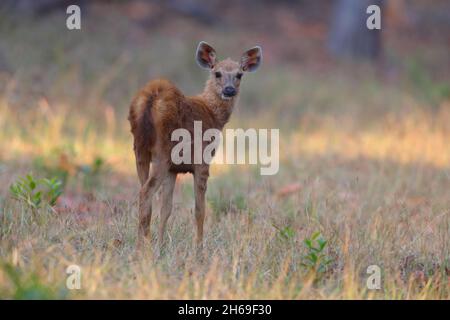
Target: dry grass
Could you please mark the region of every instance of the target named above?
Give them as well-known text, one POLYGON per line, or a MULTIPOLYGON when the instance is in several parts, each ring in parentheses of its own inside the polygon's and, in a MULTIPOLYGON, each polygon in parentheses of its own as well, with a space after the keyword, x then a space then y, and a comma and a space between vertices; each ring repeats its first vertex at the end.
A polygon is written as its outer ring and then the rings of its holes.
MULTIPOLYGON (((138 54, 121 51, 118 40, 94 34, 77 49, 66 54, 76 61, 72 67, 63 57, 55 67, 50 64, 66 45, 50 31, 50 22, 39 24, 36 34, 48 33, 58 40, 53 51, 38 47, 30 59, 43 64, 29 70, 21 67, 26 58, 17 56, 26 45, 12 41, 30 30, 17 27, 6 39, 11 47, 10 62, 17 67, 16 72, 1 80, 4 88, 0 101, 0 296, 4 298, 31 297, 189 299, 449 299, 450 237, 450 144, 450 107, 448 99, 430 102, 402 87, 383 84, 369 71, 340 77, 292 71, 269 64, 262 72, 245 80, 240 108, 228 127, 258 127, 281 128, 281 167, 277 176, 261 177, 255 167, 216 165, 209 183, 204 259, 200 262, 194 251, 194 232, 192 179, 187 176, 179 179, 173 213, 168 226, 168 245, 164 254, 156 259, 152 253, 138 258, 134 250, 137 220, 136 196, 138 189, 125 106, 131 94, 148 75, 142 71, 145 59, 135 60, 138 54), (43 223, 37 225, 26 205, 10 198, 9 185, 29 171, 40 177, 66 172, 69 178, 55 210, 39 209, 43 223), (322 254, 332 261, 323 273, 303 267, 307 250, 303 242, 318 230, 328 242, 322 254), (71 263, 82 267, 82 290, 66 292, 63 288, 67 277, 65 270, 71 263), (374 263, 382 268, 382 290, 368 290, 366 268, 374 263), (79 170, 97 158, 105 159, 106 167, 93 182, 85 178, 79 170), (42 72, 47 66, 51 66, 43 81, 32 82, 33 74, 42 72), (6 271, 9 265, 18 269, 21 286, 6 271), (88 44, 102 39, 104 45, 97 55, 88 44), (85 68, 79 59, 89 53, 92 60, 85 68), (103 54, 110 54, 111 66, 102 60, 103 54), (122 73, 131 74, 126 81, 122 73)), ((184 52, 171 52, 175 66, 167 62, 149 68, 151 76, 160 69, 190 90, 200 87, 202 79, 191 58, 181 61, 184 52), (186 68, 193 76, 185 75, 186 68)), ((161 47, 152 51, 152 57, 159 57, 169 47, 185 48, 193 39, 177 40, 173 46, 161 41, 161 47)), ((152 231, 155 235, 159 214, 153 214, 152 231)))

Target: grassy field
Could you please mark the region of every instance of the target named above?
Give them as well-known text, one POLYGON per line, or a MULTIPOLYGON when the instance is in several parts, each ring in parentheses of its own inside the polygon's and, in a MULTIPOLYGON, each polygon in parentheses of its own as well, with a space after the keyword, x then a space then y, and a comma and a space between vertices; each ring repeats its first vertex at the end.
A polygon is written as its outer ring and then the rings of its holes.
MULTIPOLYGON (((195 255, 192 176, 179 176, 173 212, 168 224, 168 247, 158 259, 150 250, 146 256, 136 256, 138 181, 135 172, 131 135, 126 117, 131 96, 147 80, 162 75, 177 83, 188 95, 200 91, 206 76, 196 66, 193 55, 199 35, 219 48, 236 55, 262 38, 267 45, 272 42, 263 32, 238 36, 230 45, 230 31, 196 29, 182 19, 174 25, 144 31, 123 17, 96 18, 94 10, 83 31, 78 33, 53 27, 64 22, 64 17, 56 15, 41 21, 18 23, 11 17, 0 18, 1 42, 8 68, 0 76, 0 298, 11 298, 280 299, 450 299, 450 113, 449 84, 438 75, 449 75, 448 45, 433 42, 433 48, 418 48, 417 56, 403 57, 393 39, 387 39, 387 51, 396 75, 386 75, 374 66, 335 64, 324 71, 319 66, 285 62, 268 49, 267 63, 256 73, 243 79, 242 97, 228 128, 280 128, 280 172, 274 176, 260 176, 258 166, 217 165, 213 167, 207 195, 208 201, 203 260, 195 255), (31 172, 36 187, 43 190, 41 203, 38 196, 17 200, 9 188, 31 172), (81 266, 81 290, 66 290, 66 268, 73 264, 81 266), (369 265, 379 265, 382 273, 381 290, 369 290, 366 285, 369 265), (41 178, 55 178, 63 184, 50 187, 41 178), (62 193, 53 207, 50 200, 60 189, 62 193)), ((156 235, 158 215, 157 206, 152 223, 152 234, 156 235)))

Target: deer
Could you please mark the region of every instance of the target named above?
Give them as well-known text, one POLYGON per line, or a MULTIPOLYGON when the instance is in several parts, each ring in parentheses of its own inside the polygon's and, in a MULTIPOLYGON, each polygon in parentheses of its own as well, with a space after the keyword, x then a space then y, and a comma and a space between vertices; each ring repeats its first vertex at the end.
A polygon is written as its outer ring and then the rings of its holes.
POLYGON ((196 248, 201 251, 203 242, 203 228, 205 217, 205 196, 209 174, 209 164, 204 161, 197 165, 193 162, 175 164, 171 158, 171 150, 176 142, 171 140, 171 133, 178 128, 183 128, 192 133, 194 128, 194 121, 201 121, 203 131, 213 128, 221 131, 232 114, 237 99, 242 78, 245 73, 254 72, 260 65, 262 61, 262 50, 260 46, 256 46, 244 52, 239 62, 234 61, 229 58, 219 61, 215 49, 206 42, 202 41, 197 46, 195 57, 199 66, 209 71, 209 77, 206 82, 203 92, 194 96, 186 96, 173 84, 169 81, 164 79, 158 79, 148 82, 134 97, 130 106, 128 119, 130 123, 138 178, 141 186, 139 193, 138 206, 138 219, 137 250, 150 239, 150 228, 152 213, 152 197, 161 188, 160 195, 162 199, 157 240, 161 251, 164 245, 164 236, 167 222, 172 210, 173 195, 177 174, 193 173, 195 204, 196 240, 196 248))

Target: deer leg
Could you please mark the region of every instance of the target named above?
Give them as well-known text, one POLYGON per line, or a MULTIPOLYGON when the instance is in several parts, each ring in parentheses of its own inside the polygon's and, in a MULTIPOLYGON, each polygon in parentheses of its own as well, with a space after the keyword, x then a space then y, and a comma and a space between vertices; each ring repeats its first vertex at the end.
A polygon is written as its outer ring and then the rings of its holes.
POLYGON ((161 166, 154 166, 154 171, 153 169, 151 175, 144 184, 141 189, 139 196, 139 216, 138 239, 138 249, 143 243, 145 238, 149 239, 150 235, 150 226, 152 211, 152 199, 154 194, 158 189, 165 178, 166 172, 165 168, 161 168, 161 166))
POLYGON ((195 215, 197 230, 197 236, 196 241, 198 250, 201 251, 202 247, 203 237, 203 227, 205 216, 205 195, 207 187, 207 180, 209 176, 209 171, 207 167, 202 166, 197 168, 194 173, 194 179, 195 201, 195 215))
POLYGON ((167 222, 172 210, 173 197, 173 193, 176 180, 176 173, 169 173, 162 184, 162 203, 160 215, 160 221, 158 237, 160 251, 162 251, 163 247, 165 243, 164 238, 164 234, 167 222))
POLYGON ((136 161, 136 167, 139 179, 141 186, 142 187, 148 179, 149 175, 149 171, 151 159, 151 153, 148 151, 139 150, 135 144, 134 149, 136 161))

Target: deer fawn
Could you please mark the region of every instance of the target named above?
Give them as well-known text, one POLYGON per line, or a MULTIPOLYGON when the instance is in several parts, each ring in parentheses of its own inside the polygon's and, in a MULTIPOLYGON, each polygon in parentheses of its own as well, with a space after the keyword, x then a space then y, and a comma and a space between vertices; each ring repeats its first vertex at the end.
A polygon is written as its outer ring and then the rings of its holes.
MULTIPOLYGON (((143 243, 145 238, 149 238, 152 209, 152 197, 158 189, 162 186, 162 201, 158 239, 159 247, 163 247, 165 227, 172 208, 172 199, 177 173, 192 173, 194 177, 195 203, 195 215, 197 230, 197 247, 202 248, 203 228, 205 213, 205 195, 209 173, 209 164, 203 161, 199 164, 190 163, 174 164, 171 158, 171 150, 176 143, 170 139, 173 131, 181 127, 192 133, 194 129, 194 121, 201 121, 203 132, 211 128, 221 130, 228 121, 233 109, 239 90, 241 79, 244 73, 255 71, 260 65, 262 58, 262 51, 258 46, 248 50, 243 54, 239 63, 229 59, 218 61, 215 50, 205 42, 200 42, 197 48, 196 55, 197 62, 201 67, 210 70, 210 76, 202 93, 195 96, 186 96, 174 85, 167 80, 159 79, 150 82, 138 92, 131 104, 129 114, 129 119, 134 140, 134 148, 137 171, 141 186, 139 197, 138 249, 143 243), (152 165, 149 176, 150 161, 152 165)), ((203 143, 203 149, 208 144, 203 143)))

